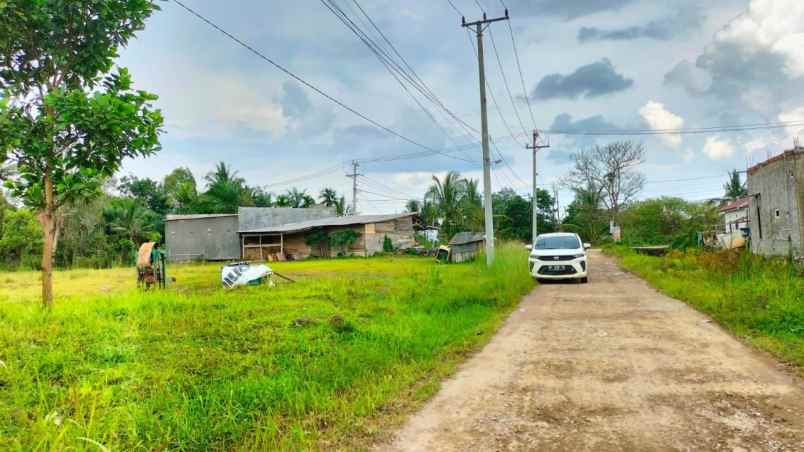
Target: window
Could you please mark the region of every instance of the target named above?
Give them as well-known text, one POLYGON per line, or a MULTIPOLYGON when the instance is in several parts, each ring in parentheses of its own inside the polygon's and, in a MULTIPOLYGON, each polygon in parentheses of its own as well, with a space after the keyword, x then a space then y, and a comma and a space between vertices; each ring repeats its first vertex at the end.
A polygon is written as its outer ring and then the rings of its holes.
POLYGON ((775 209, 774 214, 776 218, 780 218, 781 214, 780 209, 775 209))
POLYGON ((540 250, 561 249, 577 249, 581 248, 579 240, 573 236, 554 236, 550 237, 541 237, 537 239, 535 248, 540 250))

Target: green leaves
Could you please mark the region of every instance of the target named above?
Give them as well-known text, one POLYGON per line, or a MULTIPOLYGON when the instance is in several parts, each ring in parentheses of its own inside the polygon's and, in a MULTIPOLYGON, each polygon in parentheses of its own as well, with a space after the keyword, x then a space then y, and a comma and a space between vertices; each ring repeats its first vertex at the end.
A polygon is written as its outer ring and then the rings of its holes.
POLYGON ((79 199, 90 197, 97 193, 103 180, 118 171, 124 159, 151 155, 160 150, 158 137, 163 123, 161 112, 152 108, 150 101, 156 97, 146 92, 130 90, 130 77, 125 69, 106 78, 105 91, 90 93, 77 89, 56 89, 46 95, 35 116, 27 114, 22 107, 17 106, 0 110, 0 123, 8 134, 8 138, 0 138, 0 146, 16 164, 18 176, 7 183, 14 195, 24 200, 29 206, 43 207, 42 172, 49 170, 52 174, 55 191, 54 195, 58 205, 79 199))
POLYGON ((22 96, 42 86, 52 89, 61 86, 71 89, 82 89, 93 88, 101 77, 110 71, 120 46, 125 46, 136 33, 144 28, 145 20, 159 8, 155 1, 147 0, 0 0, 0 8, 4 8, 0 16, 0 88, 14 95, 22 96))

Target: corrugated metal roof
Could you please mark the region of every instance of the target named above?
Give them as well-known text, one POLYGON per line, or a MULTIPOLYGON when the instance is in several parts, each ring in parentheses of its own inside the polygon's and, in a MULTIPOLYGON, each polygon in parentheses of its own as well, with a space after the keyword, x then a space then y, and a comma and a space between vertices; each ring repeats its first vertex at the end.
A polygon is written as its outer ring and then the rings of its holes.
POLYGON ((727 212, 741 209, 746 208, 749 204, 751 197, 742 197, 744 198, 739 198, 720 208, 720 212, 727 212))
POLYGON ((249 230, 241 230, 240 233, 284 233, 299 232, 321 227, 328 227, 347 226, 361 224, 380 223, 408 217, 416 215, 415 213, 406 213, 402 214, 370 215, 358 215, 326 218, 261 228, 249 230))
POLYGON ((237 217, 239 214, 167 214, 166 217, 166 221, 185 220, 204 219, 208 218, 231 217, 237 217))
POLYGON ((276 227, 285 225, 336 217, 336 212, 334 208, 321 207, 303 208, 282 208, 240 207, 238 211, 240 215, 238 227, 239 231, 250 231, 276 227))
POLYGON ((454 235, 449 242, 449 246, 457 245, 461 245, 471 243, 481 242, 485 240, 484 234, 480 233, 466 232, 462 232, 454 235))

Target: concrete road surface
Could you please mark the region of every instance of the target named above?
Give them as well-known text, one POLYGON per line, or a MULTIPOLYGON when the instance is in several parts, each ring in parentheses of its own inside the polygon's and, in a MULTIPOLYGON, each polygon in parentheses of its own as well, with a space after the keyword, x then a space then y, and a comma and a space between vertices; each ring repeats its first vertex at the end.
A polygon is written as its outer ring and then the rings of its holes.
POLYGON ((611 258, 592 252, 590 284, 542 284, 523 301, 493 340, 443 385, 439 393, 399 431, 389 443, 378 446, 378 450, 433 451, 536 450, 577 451, 638 451, 669 450, 698 451, 804 451, 804 392, 802 381, 762 354, 754 352, 684 303, 657 293, 642 280, 619 269, 611 258))

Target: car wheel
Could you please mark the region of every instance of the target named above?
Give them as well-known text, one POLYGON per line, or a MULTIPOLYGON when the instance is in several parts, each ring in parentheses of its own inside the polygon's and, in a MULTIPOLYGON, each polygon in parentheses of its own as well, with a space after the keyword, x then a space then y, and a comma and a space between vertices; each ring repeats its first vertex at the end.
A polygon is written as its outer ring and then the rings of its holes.
POLYGON ((581 278, 580 282, 586 284, 584 283, 588 283, 588 277, 584 277, 582 278, 581 278))

